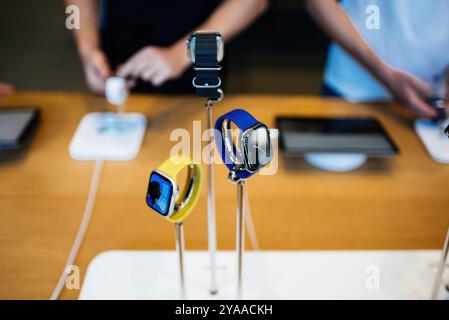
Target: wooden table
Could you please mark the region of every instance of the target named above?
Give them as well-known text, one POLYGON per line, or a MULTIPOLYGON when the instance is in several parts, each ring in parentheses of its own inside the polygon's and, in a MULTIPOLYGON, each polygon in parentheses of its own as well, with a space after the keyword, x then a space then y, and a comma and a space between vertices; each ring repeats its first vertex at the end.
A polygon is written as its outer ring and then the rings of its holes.
MULTIPOLYGON (((254 222, 262 249, 438 249, 442 244, 449 221, 449 167, 433 163, 413 131, 411 118, 397 106, 381 105, 355 105, 336 100, 296 96, 227 96, 226 101, 213 107, 215 117, 236 107, 244 107, 269 126, 274 126, 275 115, 324 115, 328 116, 369 115, 377 117, 393 137, 402 152, 397 158, 370 161, 362 168, 350 173, 326 173, 313 168, 301 160, 292 161, 279 156, 278 173, 272 176, 256 176, 248 183, 254 222)), ((109 108, 103 98, 72 93, 38 93, 28 92, 10 96, 1 102, 1 106, 36 105, 41 107, 42 119, 28 150, 17 156, 1 156, 0 162, 0 298, 15 298, 48 299, 62 270, 79 226, 93 169, 94 162, 72 160, 68 153, 68 146, 82 116, 89 112, 105 110, 109 108)), ((204 117, 203 100, 192 97, 133 96, 128 101, 127 110, 145 113, 150 120, 141 151, 135 160, 123 162, 105 162, 91 224, 76 262, 83 276, 90 261, 101 252, 114 249, 174 249, 173 227, 147 208, 144 200, 149 172, 165 159, 176 142, 169 139, 173 129, 180 128, 193 132, 193 121, 202 121, 204 117)), ((216 165, 216 191, 218 243, 220 249, 233 249, 235 245, 235 187, 226 180, 227 173, 223 165, 216 165)), ((204 190, 197 208, 186 223, 186 248, 191 249, 207 249, 206 214, 206 191, 204 190)), ((79 292, 65 290, 61 298, 77 298, 79 292)))

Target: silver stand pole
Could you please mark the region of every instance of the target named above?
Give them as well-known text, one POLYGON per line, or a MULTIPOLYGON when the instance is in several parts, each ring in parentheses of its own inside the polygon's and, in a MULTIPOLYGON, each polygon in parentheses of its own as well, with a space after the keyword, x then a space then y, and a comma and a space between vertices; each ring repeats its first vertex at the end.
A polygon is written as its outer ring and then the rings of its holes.
MULTIPOLYGON (((208 198, 207 202, 208 214, 208 246, 210 258, 210 266, 211 270, 210 279, 210 294, 215 295, 218 291, 216 283, 216 252, 217 248, 216 231, 216 222, 215 199, 214 176, 214 169, 213 162, 209 153, 209 161, 207 165, 208 181, 208 198)), ((212 126, 212 100, 209 99, 206 103, 206 121, 209 138, 209 145, 212 145, 213 141, 212 126)))
POLYGON ((181 299, 186 299, 185 279, 184 266, 184 239, 183 224, 182 222, 180 223, 176 223, 175 225, 176 241, 176 247, 178 255, 179 261, 180 279, 181 299))
POLYGON ((244 179, 237 182, 237 208, 236 231, 236 235, 237 261, 237 299, 242 299, 242 286, 243 278, 242 280, 243 266, 244 240, 244 226, 245 206, 244 201, 245 183, 244 179))
POLYGON ((449 228, 448 230, 443 247, 441 254, 440 262, 439 263, 437 273, 434 284, 431 298, 432 300, 436 300, 438 298, 438 294, 442 284, 443 276, 446 263, 448 255, 449 247, 449 228))

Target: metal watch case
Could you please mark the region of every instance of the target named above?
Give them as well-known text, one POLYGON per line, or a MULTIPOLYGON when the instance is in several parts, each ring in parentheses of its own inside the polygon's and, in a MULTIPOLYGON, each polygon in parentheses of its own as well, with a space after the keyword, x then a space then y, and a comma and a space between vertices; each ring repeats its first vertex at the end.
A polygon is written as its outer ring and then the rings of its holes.
POLYGON ((257 172, 265 166, 270 163, 273 157, 273 153, 269 130, 268 127, 261 123, 259 123, 254 126, 244 131, 240 137, 240 141, 241 151, 243 155, 245 169, 250 172, 253 173, 257 172))
POLYGON ((229 120, 225 119, 223 123, 223 138, 226 150, 231 160, 233 161, 234 167, 233 171, 241 170, 242 168, 251 173, 255 173, 265 166, 270 163, 273 157, 273 153, 269 130, 268 127, 261 123, 259 123, 249 128, 242 133, 239 138, 239 144, 236 149, 237 154, 234 154, 234 144, 231 137, 229 137, 227 127, 228 129, 229 120), (243 159, 243 162, 239 159, 243 159))
POLYGON ((170 199, 170 203, 169 208, 165 217, 169 217, 184 207, 190 200, 193 193, 194 187, 197 179, 194 165, 190 165, 186 168, 188 169, 186 180, 186 183, 183 190, 182 195, 180 193, 180 189, 175 179, 161 171, 155 170, 158 174, 167 179, 171 183, 173 187, 173 191, 170 199))
POLYGON ((175 202, 179 195, 179 188, 175 180, 170 176, 161 171, 157 170, 153 170, 155 172, 166 179, 171 183, 173 187, 173 191, 170 199, 170 203, 168 207, 167 214, 163 216, 165 217, 170 217, 174 212, 175 202))

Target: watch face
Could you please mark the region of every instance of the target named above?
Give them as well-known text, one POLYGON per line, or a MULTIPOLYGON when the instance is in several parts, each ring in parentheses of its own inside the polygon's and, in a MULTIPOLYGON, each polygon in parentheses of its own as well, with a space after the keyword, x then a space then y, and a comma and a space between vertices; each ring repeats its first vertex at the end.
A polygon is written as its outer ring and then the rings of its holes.
POLYGON ((260 123, 255 126, 245 131, 242 135, 241 139, 244 158, 244 163, 246 170, 252 172, 256 172, 266 165, 272 160, 273 154, 269 131, 267 127, 260 123))
POLYGON ((187 54, 193 63, 196 63, 196 59, 195 55, 196 49, 196 41, 198 36, 205 35, 213 35, 216 37, 217 43, 217 61, 220 62, 223 60, 224 54, 224 45, 222 35, 216 32, 202 31, 198 31, 190 35, 189 39, 187 41, 187 54))
POLYGON ((147 194, 146 201, 148 206, 160 214, 164 216, 169 216, 173 208, 172 199, 173 198, 174 186, 172 182, 167 178, 162 175, 156 171, 153 171, 150 176, 149 184, 147 194))

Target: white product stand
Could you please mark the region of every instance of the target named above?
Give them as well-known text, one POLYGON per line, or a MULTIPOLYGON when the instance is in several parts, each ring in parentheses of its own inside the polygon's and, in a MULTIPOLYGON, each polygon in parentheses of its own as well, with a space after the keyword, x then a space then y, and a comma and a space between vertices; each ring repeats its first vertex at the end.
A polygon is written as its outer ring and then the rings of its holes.
POLYGON ((117 112, 89 113, 83 117, 69 146, 69 152, 72 158, 79 160, 131 160, 138 154, 144 135, 147 123, 146 117, 138 113, 124 113, 125 106, 125 102, 128 96, 128 90, 126 86, 126 80, 119 77, 110 77, 106 83, 106 95, 108 102, 117 107, 117 112))
POLYGON ((79 160, 131 160, 138 154, 144 135, 147 121, 144 115, 136 113, 129 113, 119 114, 110 112, 108 113, 89 113, 83 117, 69 146, 69 152, 72 158, 79 160))
MULTIPOLYGON (((396 251, 370 251, 248 251, 245 255, 245 267, 243 271, 242 298, 247 299, 429 299, 440 256, 440 250, 396 251)), ((177 252, 173 251, 109 251, 100 254, 92 260, 86 273, 79 296, 80 299, 181 299, 177 252)), ((204 276, 209 270, 209 255, 207 251, 187 251, 185 257, 186 289, 187 299, 236 299, 237 271, 235 267, 237 258, 234 251, 218 251, 217 256, 217 283, 220 289, 217 295, 210 295, 208 291, 210 284, 209 278, 204 276)), ((445 283, 449 280, 449 274, 446 272, 445 283)))
POLYGON ((449 123, 447 121, 443 123, 430 120, 417 120, 415 123, 415 130, 432 158, 435 162, 442 164, 449 164, 449 140, 445 134, 444 130, 449 123))

